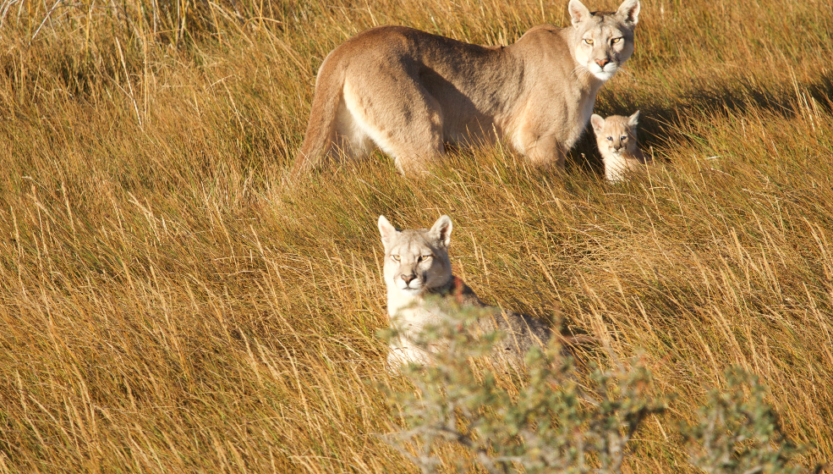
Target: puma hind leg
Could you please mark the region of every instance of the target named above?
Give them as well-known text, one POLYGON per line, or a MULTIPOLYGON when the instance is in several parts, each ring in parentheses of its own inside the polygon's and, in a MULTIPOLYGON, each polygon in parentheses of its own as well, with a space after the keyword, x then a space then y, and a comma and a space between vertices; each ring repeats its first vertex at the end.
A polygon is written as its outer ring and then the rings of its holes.
POLYGON ((390 87, 379 88, 378 83, 375 89, 369 84, 363 84, 364 76, 347 79, 344 89, 344 103, 352 119, 354 128, 343 132, 352 133, 351 143, 357 143, 365 136, 372 140, 380 149, 394 158, 397 169, 402 173, 408 176, 423 174, 429 165, 445 153, 443 130, 443 117, 442 110, 437 100, 428 93, 423 86, 403 72, 397 76, 392 78, 390 87), (372 95, 358 91, 374 91, 372 95))

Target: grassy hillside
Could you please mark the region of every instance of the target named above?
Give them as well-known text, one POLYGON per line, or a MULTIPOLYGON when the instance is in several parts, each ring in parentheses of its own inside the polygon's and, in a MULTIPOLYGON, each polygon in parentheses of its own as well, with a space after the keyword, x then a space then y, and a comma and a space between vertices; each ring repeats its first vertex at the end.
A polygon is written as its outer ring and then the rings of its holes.
MULTIPOLYGON (((383 213, 398 227, 426 227, 445 212, 455 221, 451 252, 454 268, 487 302, 549 318, 557 304, 568 323, 626 358, 639 353, 653 372, 657 394, 677 393, 666 416, 650 420, 633 444, 627 473, 693 472, 675 425, 689 419, 728 366, 738 365, 760 376, 791 440, 812 445, 799 461, 806 466, 833 459, 833 84, 833 11, 824 0, 644 0, 634 54, 624 71, 603 87, 595 110, 604 115, 642 110, 640 144, 662 164, 649 175, 618 187, 603 183, 592 133, 571 154, 565 179, 536 173, 503 147, 462 151, 423 183, 402 179, 385 155, 328 169, 290 188, 282 184, 308 119, 316 69, 331 48, 374 24, 403 24, 472 42, 508 45, 535 23, 567 24, 566 1, 344 0, 324 3, 277 0, 126 0, 121 2, 4 0, 0 6, 0 371, 0 472, 416 472, 377 436, 397 428, 397 410, 386 405, 377 385, 406 390, 407 382, 384 371, 385 347, 375 332, 387 325, 376 219, 383 213)), ((586 1, 592 9, 615 9, 613 0, 586 1)), ((590 347, 582 357, 605 361, 590 347)))

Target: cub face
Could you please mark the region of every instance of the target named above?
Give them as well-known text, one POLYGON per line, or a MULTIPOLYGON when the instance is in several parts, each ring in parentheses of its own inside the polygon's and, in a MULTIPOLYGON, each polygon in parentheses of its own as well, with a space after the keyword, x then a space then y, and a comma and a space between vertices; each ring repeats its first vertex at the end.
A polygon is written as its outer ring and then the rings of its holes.
POLYGON ((615 13, 599 12, 591 12, 578 0, 570 0, 569 9, 573 26, 576 30, 575 36, 577 43, 573 46, 576 60, 597 78, 603 81, 610 79, 629 58, 634 50, 634 29, 638 21, 640 6, 638 0, 625 0, 615 13))
POLYGON ((385 250, 384 275, 389 294, 394 290, 403 296, 414 297, 423 295, 427 289, 442 287, 451 279, 451 266, 448 254, 452 224, 448 216, 442 215, 429 231, 424 229, 397 231, 383 215, 379 217, 378 225, 385 250))
POLYGON ((595 133, 599 150, 603 155, 608 154, 619 156, 623 153, 628 152, 632 152, 636 148, 637 140, 637 126, 640 111, 637 111, 629 117, 619 116, 612 116, 605 118, 595 114, 591 116, 591 124, 595 133))

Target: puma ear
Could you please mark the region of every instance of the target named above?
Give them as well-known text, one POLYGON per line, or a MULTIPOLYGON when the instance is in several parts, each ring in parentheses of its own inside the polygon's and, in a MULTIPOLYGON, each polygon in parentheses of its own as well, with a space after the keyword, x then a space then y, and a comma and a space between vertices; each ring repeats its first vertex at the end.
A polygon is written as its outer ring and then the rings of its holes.
POLYGON ((596 114, 593 114, 590 119, 591 124, 595 133, 600 134, 603 130, 605 119, 600 116, 596 114))
POLYGON ((617 16, 625 22, 634 27, 638 22, 638 17, 640 10, 639 0, 625 0, 618 9, 617 16))
POLYGON ((453 227, 451 219, 446 215, 442 215, 435 223, 430 230, 430 234, 437 239, 437 241, 445 247, 448 247, 450 243, 450 237, 453 227))
POLYGON ((582 4, 579 0, 571 0, 568 5, 568 9, 571 16, 572 25, 575 26, 577 25, 589 17, 591 13, 587 7, 582 4))
POLYGON ((392 240, 398 232, 383 215, 379 215, 378 226, 380 232, 383 245, 385 248, 387 250, 392 240))
POLYGON ((637 111, 628 118, 628 125, 632 127, 635 127, 638 123, 640 112, 638 109, 637 111))

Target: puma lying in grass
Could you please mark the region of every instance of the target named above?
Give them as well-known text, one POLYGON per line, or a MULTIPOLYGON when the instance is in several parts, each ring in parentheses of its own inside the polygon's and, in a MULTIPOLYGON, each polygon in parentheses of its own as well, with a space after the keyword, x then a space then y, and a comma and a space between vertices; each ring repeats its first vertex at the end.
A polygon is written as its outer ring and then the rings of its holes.
POLYGON ((485 333, 499 331, 505 334, 495 349, 511 360, 521 360, 524 354, 535 344, 545 345, 551 337, 552 331, 538 319, 488 306, 481 302, 470 287, 452 274, 448 251, 452 226, 450 218, 444 215, 438 219, 431 229, 412 229, 397 231, 383 215, 379 217, 378 224, 385 250, 384 277, 387 289, 387 304, 392 326, 401 333, 391 341, 388 363, 392 369, 408 362, 426 364, 431 362, 431 353, 413 344, 413 339, 428 325, 437 324, 443 316, 442 309, 452 306, 459 308, 473 307, 481 309, 483 316, 477 320, 477 329, 485 333), (444 300, 454 300, 452 305, 442 304, 444 300))

